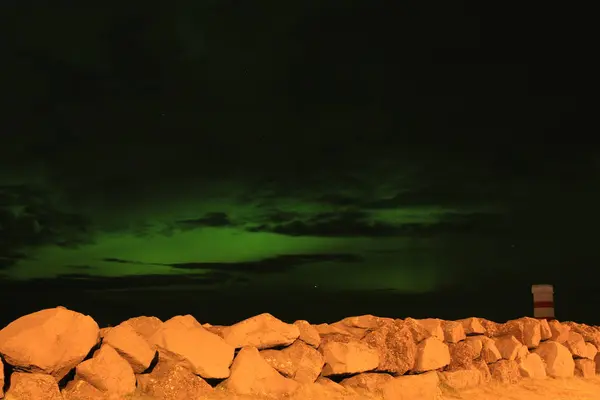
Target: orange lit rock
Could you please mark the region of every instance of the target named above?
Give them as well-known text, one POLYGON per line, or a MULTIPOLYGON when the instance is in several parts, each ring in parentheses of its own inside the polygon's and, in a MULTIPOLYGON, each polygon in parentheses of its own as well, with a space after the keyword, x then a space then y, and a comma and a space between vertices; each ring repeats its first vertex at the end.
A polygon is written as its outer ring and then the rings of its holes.
POLYGON ((26 400, 63 400, 56 381, 54 377, 46 374, 38 373, 13 372, 10 378, 10 386, 6 393, 6 399, 26 400))
POLYGON ((99 328, 96 322, 90 317, 62 307, 43 310, 24 316, 12 322, 0 331, 0 353, 7 363, 28 372, 39 372, 51 375, 58 381, 82 361, 99 340, 99 328))
POLYGON ((268 313, 264 313, 253 317, 252 317, 228 327, 223 328, 222 332, 225 342, 237 349, 248 346, 255 347, 259 349, 265 349, 280 346, 290 345, 299 337, 300 332, 298 327, 291 324, 285 323, 268 313))

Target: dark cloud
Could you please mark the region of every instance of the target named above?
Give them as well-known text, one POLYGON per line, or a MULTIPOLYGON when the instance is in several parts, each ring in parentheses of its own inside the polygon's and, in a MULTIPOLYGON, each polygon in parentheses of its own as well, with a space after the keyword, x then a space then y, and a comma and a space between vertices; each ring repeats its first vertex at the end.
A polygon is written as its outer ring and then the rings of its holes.
MULTIPOLYGON (((110 290, 138 288, 161 287, 168 287, 174 285, 194 285, 211 287, 212 286, 225 284, 231 280, 232 276, 226 272, 218 271, 212 271, 204 274, 192 274, 170 275, 159 274, 153 275, 137 275, 113 277, 102 277, 94 276, 83 273, 77 273, 61 274, 52 278, 37 278, 28 280, 26 286, 28 290, 38 288, 42 290, 59 288, 63 287, 70 290, 110 290)), ((22 283, 11 281, 6 281, 3 283, 9 285, 11 289, 17 289, 22 283)), ((0 289, 2 286, 2 281, 0 281, 0 289)))
POLYGON ((203 217, 195 219, 180 220, 175 222, 174 226, 182 230, 188 230, 206 227, 222 227, 231 226, 232 224, 227 214, 223 212, 214 212, 210 213, 206 213, 203 217))
POLYGON ((76 248, 81 245, 91 243, 92 237, 90 223, 84 216, 74 213, 67 212, 57 207, 49 192, 28 185, 0 185, 0 269, 6 269, 27 257, 23 254, 26 248, 48 245, 55 245, 66 248, 76 248))
POLYGON ((201 269, 207 269, 215 271, 229 271, 242 272, 248 274, 258 274, 283 273, 291 269, 301 266, 310 264, 326 262, 349 263, 355 263, 365 261, 361 256, 353 254, 300 254, 296 255, 282 255, 257 261, 240 262, 232 263, 186 263, 170 264, 173 268, 194 270, 201 269))
POLYGON ((168 264, 153 263, 149 263, 132 260, 128 260, 117 258, 102 258, 101 261, 113 263, 124 264, 140 265, 157 266, 165 266, 168 264))
POLYGON ((270 232, 292 236, 339 237, 389 237, 400 236, 427 237, 439 234, 480 232, 481 233, 499 233, 509 228, 504 217, 500 214, 473 213, 469 214, 450 214, 438 222, 408 223, 389 223, 382 220, 377 222, 368 212, 358 211, 351 212, 328 213, 320 213, 312 217, 303 220, 297 219, 288 222, 265 224, 248 228, 251 232, 270 232))

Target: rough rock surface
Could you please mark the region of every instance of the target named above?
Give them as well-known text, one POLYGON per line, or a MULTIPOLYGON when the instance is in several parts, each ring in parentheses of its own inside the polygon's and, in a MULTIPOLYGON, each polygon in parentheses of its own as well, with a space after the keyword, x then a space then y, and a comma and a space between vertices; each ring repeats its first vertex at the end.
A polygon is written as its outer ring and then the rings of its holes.
POLYGON ((144 395, 151 396, 160 399, 195 399, 210 393, 214 390, 205 380, 195 374, 191 371, 180 364, 175 363, 169 360, 160 360, 153 370, 147 374, 141 374, 137 375, 138 392, 144 395))
POLYGON ((41 400, 63 400, 62 396, 59 390, 58 385, 54 377, 50 375, 41 373, 35 373, 13 372, 10 379, 10 387, 6 393, 6 399, 27 400, 32 399, 41 400))

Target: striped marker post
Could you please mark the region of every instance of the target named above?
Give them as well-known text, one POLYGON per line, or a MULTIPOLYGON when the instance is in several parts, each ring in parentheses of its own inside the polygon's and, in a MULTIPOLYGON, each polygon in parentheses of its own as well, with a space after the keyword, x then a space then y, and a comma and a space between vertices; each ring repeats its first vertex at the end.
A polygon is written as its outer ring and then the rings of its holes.
POLYGON ((555 319, 554 308, 554 301, 553 297, 554 291, 552 285, 544 284, 538 284, 536 285, 532 285, 532 289, 534 310, 534 318, 551 320, 555 319))

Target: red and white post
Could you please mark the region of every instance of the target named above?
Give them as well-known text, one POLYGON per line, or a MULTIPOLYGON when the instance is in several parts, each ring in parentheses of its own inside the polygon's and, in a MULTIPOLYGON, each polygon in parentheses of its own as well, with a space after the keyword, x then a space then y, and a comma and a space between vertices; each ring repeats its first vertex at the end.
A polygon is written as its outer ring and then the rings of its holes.
POLYGON ((554 308, 554 300, 553 296, 554 292, 552 285, 544 284, 535 284, 537 285, 532 285, 532 289, 534 310, 534 318, 551 320, 555 319, 554 308))

